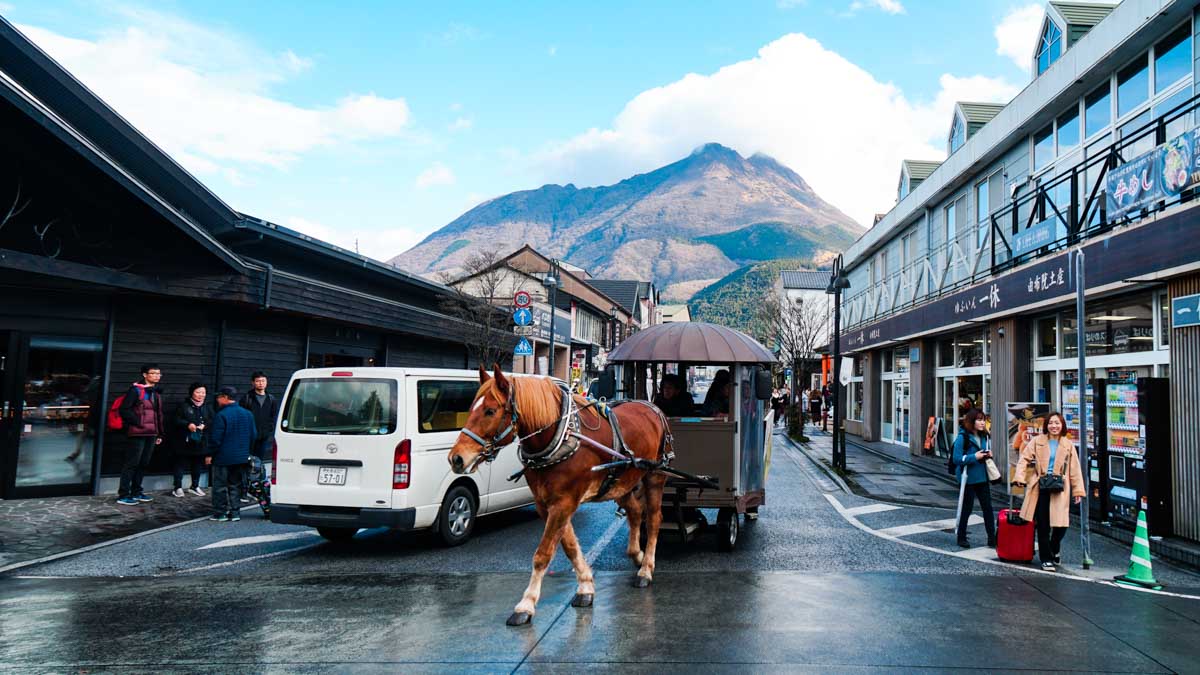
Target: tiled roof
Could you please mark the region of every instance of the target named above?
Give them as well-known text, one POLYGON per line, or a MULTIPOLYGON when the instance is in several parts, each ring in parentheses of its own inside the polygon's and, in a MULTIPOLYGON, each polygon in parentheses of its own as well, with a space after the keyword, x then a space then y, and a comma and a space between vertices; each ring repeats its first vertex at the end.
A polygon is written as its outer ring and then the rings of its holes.
POLYGON ((914 160, 906 159, 902 161, 906 169, 909 177, 911 181, 919 181, 923 180, 933 173, 933 171, 942 163, 938 161, 914 160))
POLYGON ((649 283, 636 280, 607 280, 591 279, 587 282, 594 288, 616 301, 628 312, 634 313, 638 305, 638 299, 643 296, 641 292, 643 283, 648 290, 649 283))
POLYGON ((1111 13, 1115 6, 1107 3, 1069 2, 1053 1, 1049 3, 1070 25, 1093 26, 1097 24, 1111 13))
POLYGON ((828 270, 806 271, 784 270, 780 272, 782 278, 783 288, 788 289, 813 290, 823 290, 827 288, 832 273, 828 270))

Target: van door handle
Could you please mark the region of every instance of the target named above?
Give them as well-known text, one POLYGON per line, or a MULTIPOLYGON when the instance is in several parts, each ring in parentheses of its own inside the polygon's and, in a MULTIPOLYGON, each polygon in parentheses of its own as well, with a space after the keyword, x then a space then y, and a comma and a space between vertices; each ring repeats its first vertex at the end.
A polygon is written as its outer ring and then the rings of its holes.
POLYGON ((363 462, 359 460, 327 459, 302 459, 301 465, 316 466, 343 467, 363 467, 363 462))

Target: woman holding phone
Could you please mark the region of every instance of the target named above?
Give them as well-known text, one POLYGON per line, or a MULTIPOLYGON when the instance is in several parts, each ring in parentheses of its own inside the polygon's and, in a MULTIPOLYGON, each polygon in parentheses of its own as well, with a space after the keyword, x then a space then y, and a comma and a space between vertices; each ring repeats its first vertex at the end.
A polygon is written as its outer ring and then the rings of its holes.
POLYGON ((1081 469, 1076 449, 1071 439, 1064 435, 1065 421, 1061 413, 1053 412, 1045 420, 1042 434, 1036 437, 1023 448, 1014 473, 1013 485, 1027 488, 1020 515, 1022 519, 1035 521, 1038 541, 1038 549, 1043 571, 1056 571, 1061 562, 1060 547, 1070 523, 1070 507, 1072 503, 1078 505, 1085 494, 1081 469))
POLYGON ((958 479, 962 482, 965 471, 965 483, 957 529, 957 542, 960 547, 971 548, 967 536, 967 524, 973 508, 974 501, 978 500, 982 513, 989 547, 996 547, 996 528, 992 505, 986 461, 992 458, 987 431, 987 416, 981 411, 973 407, 965 414, 961 433, 957 436, 952 452, 952 458, 957 467, 958 479))

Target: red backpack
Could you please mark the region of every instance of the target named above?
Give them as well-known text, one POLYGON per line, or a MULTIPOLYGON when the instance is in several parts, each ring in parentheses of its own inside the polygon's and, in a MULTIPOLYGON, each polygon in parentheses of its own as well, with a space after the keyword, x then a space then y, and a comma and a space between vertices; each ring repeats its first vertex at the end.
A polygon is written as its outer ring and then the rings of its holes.
POLYGON ((124 429, 125 424, 123 419, 120 414, 120 409, 125 400, 125 395, 120 395, 113 403, 110 407, 107 416, 107 429, 110 431, 120 431, 124 429))

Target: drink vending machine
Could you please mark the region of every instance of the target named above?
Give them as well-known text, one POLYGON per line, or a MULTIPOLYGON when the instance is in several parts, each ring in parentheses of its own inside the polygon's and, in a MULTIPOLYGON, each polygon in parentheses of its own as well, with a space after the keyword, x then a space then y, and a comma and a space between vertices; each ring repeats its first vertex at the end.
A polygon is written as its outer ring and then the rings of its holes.
MULTIPOLYGON (((1135 372, 1108 370, 1108 378, 1092 380, 1088 389, 1085 406, 1089 413, 1089 445, 1090 517, 1132 529, 1136 527, 1139 510, 1145 510, 1150 534, 1169 534, 1173 528, 1171 485, 1170 401, 1167 378, 1137 377, 1135 372)), ((1064 415, 1071 438, 1078 442, 1079 416, 1078 387, 1073 384, 1063 386, 1064 415)))

